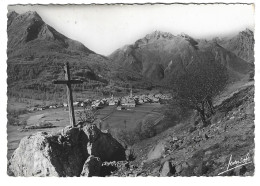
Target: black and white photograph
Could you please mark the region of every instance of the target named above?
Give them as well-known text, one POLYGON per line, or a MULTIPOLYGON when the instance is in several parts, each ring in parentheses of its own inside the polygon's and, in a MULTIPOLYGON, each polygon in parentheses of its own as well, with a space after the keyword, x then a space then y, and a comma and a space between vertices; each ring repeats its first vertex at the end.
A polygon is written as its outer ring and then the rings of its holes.
POLYGON ((6 123, 1 124, 6 126, 7 146, 4 168, 8 177, 255 177, 255 141, 255 67, 255 3, 155 3, 131 4, 127 3, 101 4, 38 4, 8 4, 5 25, 7 35, 6 46, 6 74, 6 123))

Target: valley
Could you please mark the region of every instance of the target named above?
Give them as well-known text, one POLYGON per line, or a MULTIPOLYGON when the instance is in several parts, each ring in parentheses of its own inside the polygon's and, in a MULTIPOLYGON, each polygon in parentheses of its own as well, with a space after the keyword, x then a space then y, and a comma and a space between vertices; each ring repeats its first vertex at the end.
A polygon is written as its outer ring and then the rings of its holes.
MULTIPOLYGON (((58 108, 56 109, 51 109, 24 114, 19 116, 19 121, 26 121, 26 127, 36 125, 40 123, 49 123, 53 124, 53 127, 42 128, 36 129, 23 129, 24 125, 20 126, 7 125, 8 141, 8 151, 7 158, 9 159, 14 150, 18 147, 20 140, 24 137, 33 134, 37 132, 45 132, 54 133, 70 125, 69 120, 69 114, 67 108, 58 108)), ((119 129, 123 129, 127 131, 131 131, 141 122, 146 118, 156 118, 161 115, 158 110, 163 106, 155 103, 146 103, 148 104, 139 105, 135 107, 128 110, 117 110, 115 106, 108 106, 102 109, 100 109, 98 115, 97 113, 97 118, 102 121, 101 125, 99 126, 101 130, 105 130, 116 131, 119 129)), ((81 107, 75 107, 76 119, 77 122, 79 120, 79 116, 78 112, 85 110, 81 107)))
POLYGON ((178 35, 156 30, 130 44, 123 46, 107 56, 96 53, 79 42, 71 39, 60 33, 43 21, 37 12, 31 11, 20 14, 13 11, 8 13, 7 33, 8 31, 7 90, 8 101, 7 106, 8 174, 12 176, 76 176, 91 175, 88 171, 89 162, 93 161, 98 169, 96 176, 118 176, 122 177, 153 176, 159 177, 172 176, 254 176, 254 117, 255 75, 254 46, 254 32, 248 29, 239 32, 233 36, 209 39, 197 39, 184 33, 178 35), (76 126, 71 126, 65 85, 54 85, 53 80, 64 79, 63 67, 65 62, 70 63, 71 80, 82 80, 82 84, 72 85, 76 126), (236 159, 240 159, 246 156, 251 161, 244 165, 225 171, 225 167, 230 156, 236 159), (19 167, 27 167, 25 171, 19 167))

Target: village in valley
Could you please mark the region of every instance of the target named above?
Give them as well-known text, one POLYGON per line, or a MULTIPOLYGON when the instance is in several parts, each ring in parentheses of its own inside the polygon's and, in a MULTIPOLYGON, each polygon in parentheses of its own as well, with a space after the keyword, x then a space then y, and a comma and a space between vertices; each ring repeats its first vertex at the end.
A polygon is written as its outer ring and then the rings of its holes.
MULTIPOLYGON (((107 106, 116 106, 117 110, 121 110, 126 109, 147 103, 153 103, 164 104, 171 99, 171 95, 169 94, 160 94, 162 93, 155 94, 151 94, 133 95, 132 90, 131 88, 129 95, 121 97, 115 97, 112 95, 108 98, 98 99, 94 100, 92 99, 78 100, 73 102, 73 106, 76 107, 82 107, 88 109, 101 109, 107 106)), ((40 111, 48 109, 52 109, 64 107, 68 107, 68 103, 59 103, 61 104, 44 105, 40 105, 36 107, 31 107, 27 108, 28 112, 40 111)))

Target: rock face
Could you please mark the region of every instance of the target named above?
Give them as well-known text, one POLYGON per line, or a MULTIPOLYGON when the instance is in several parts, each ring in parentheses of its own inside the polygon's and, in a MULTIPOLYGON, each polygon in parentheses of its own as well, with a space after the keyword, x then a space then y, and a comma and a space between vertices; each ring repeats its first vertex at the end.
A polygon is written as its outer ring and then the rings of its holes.
POLYGON ((60 132, 54 135, 42 132, 23 138, 8 163, 8 174, 14 176, 58 176, 62 177, 69 176, 80 176, 81 173, 84 175, 93 175, 92 162, 98 164, 98 160, 93 160, 92 154, 102 160, 110 161, 123 160, 125 159, 124 149, 119 142, 118 142, 110 135, 102 132, 94 126, 86 126, 82 128, 75 128, 67 127, 60 132), (84 166, 85 173, 81 172, 84 166), (85 160, 90 156, 89 161, 85 160), (89 172, 85 171, 88 167, 89 172))
POLYGON ((83 169, 81 173, 81 176, 89 177, 96 176, 100 176, 101 172, 102 163, 100 159, 91 155, 91 157, 90 155, 84 164, 83 169))

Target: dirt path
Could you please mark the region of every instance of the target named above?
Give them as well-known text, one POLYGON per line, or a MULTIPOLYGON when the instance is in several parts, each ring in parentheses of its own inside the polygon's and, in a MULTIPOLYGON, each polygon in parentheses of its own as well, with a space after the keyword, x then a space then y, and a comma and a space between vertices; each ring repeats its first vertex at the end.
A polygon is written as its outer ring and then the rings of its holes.
POLYGON ((224 101, 231 97, 236 93, 244 89, 245 89, 250 86, 254 85, 255 82, 253 81, 249 81, 251 82, 241 83, 243 84, 239 83, 238 83, 230 87, 224 92, 220 95, 215 98, 214 102, 214 106, 217 106, 222 104, 223 102, 224 101))

